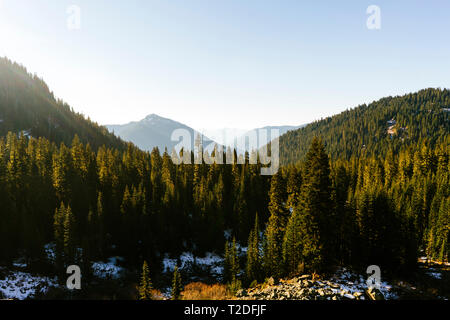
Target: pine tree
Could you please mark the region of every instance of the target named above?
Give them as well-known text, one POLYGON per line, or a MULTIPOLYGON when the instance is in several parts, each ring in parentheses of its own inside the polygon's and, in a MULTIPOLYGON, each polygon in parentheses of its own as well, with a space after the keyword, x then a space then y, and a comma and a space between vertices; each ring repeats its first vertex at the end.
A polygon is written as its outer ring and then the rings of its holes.
POLYGON ((296 167, 293 167, 289 169, 288 174, 287 187, 286 185, 287 199, 286 206, 288 210, 292 211, 298 204, 298 201, 300 196, 302 180, 301 174, 296 167))
POLYGON ((304 172, 303 183, 299 204, 296 209, 296 218, 292 220, 299 232, 296 241, 301 241, 301 244, 295 244, 291 248, 302 248, 302 258, 304 261, 305 267, 313 271, 320 271, 324 265, 331 265, 334 257, 333 247, 334 233, 334 219, 333 206, 331 200, 331 186, 329 160, 322 143, 319 139, 315 138, 307 155, 305 160, 303 172, 304 172))
POLYGON ((150 277, 149 269, 148 265, 146 261, 144 261, 142 269, 141 282, 140 280, 139 291, 139 299, 142 300, 152 300, 153 296, 152 295, 152 285, 150 277))
POLYGON ((231 244, 227 241, 225 245, 224 266, 223 279, 224 283, 231 284, 235 285, 238 280, 238 276, 240 272, 239 257, 238 257, 236 240, 234 237, 231 244))
POLYGON ((285 207, 284 187, 281 173, 277 173, 272 178, 270 192, 269 212, 271 213, 265 233, 264 256, 264 265, 266 276, 278 279, 283 275, 284 270, 283 266, 280 262, 282 261, 282 244, 288 217, 288 211, 285 207))
POLYGON ((237 251, 237 247, 236 240, 234 237, 230 248, 229 249, 230 259, 229 257, 230 262, 230 266, 231 280, 228 286, 230 292, 233 296, 238 290, 240 290, 242 286, 242 282, 239 278, 240 268, 239 257, 237 251))
POLYGON ((174 270, 172 284, 172 300, 180 300, 181 296, 182 288, 182 281, 180 273, 177 266, 176 266, 174 270))
POLYGON ((261 263, 259 234, 259 226, 258 215, 256 215, 255 220, 255 224, 253 230, 251 230, 248 241, 246 273, 247 283, 248 285, 254 281, 258 282, 262 280, 261 277, 261 263))
POLYGON ((292 214, 287 225, 286 232, 284 238, 282 251, 283 255, 283 263, 286 271, 288 275, 296 275, 299 273, 303 272, 303 258, 302 254, 303 250, 303 244, 301 234, 301 226, 298 212, 295 208, 292 214))
POLYGON ((60 207, 55 210, 53 226, 55 243, 56 243, 55 254, 56 264, 58 269, 62 269, 63 265, 64 249, 64 225, 66 213, 66 209, 64 203, 61 203, 60 207))
POLYGON ((64 224, 64 259, 67 264, 73 264, 76 260, 75 233, 74 235, 75 227, 75 220, 70 206, 68 206, 65 211, 64 224))

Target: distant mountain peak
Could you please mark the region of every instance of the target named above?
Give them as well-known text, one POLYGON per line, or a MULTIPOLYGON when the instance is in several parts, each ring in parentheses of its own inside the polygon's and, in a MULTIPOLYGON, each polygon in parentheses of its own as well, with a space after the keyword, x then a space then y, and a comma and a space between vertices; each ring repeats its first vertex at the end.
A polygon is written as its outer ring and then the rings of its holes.
POLYGON ((165 119, 156 114, 153 113, 148 115, 144 118, 144 120, 159 119, 165 119))
MULTIPOLYGON (((175 130, 182 129, 187 130, 190 134, 192 139, 199 134, 196 130, 182 123, 166 118, 165 118, 153 113, 148 115, 143 119, 136 122, 132 122, 122 125, 106 125, 109 131, 113 132, 126 141, 132 142, 143 150, 152 151, 154 147, 158 147, 161 152, 166 149, 170 151, 179 144, 179 141, 172 141, 172 135, 175 130)), ((203 141, 209 145, 212 140, 207 137, 204 137, 203 141)), ((193 150, 193 140, 189 143, 191 144, 190 149, 193 150)))
POLYGON ((152 122, 150 121, 154 121, 169 120, 167 119, 162 117, 156 114, 153 113, 148 115, 141 121, 152 122))

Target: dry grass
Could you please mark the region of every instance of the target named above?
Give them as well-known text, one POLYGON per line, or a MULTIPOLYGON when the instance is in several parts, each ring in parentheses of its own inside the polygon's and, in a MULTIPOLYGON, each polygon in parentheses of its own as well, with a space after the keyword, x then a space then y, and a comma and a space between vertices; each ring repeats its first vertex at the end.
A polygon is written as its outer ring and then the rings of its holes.
POLYGON ((159 290, 153 289, 151 292, 152 296, 152 300, 166 300, 166 298, 164 296, 159 290))
POLYGON ((230 299, 227 293, 227 288, 225 285, 217 284, 209 285, 199 282, 195 282, 189 284, 185 286, 184 290, 182 293, 182 299, 185 300, 226 300, 230 299))

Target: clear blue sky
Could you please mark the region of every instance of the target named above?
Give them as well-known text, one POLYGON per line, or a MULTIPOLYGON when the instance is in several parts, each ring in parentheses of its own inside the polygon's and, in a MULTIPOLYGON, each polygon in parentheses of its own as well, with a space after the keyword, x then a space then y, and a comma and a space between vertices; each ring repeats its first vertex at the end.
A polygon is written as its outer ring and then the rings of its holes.
POLYGON ((388 95, 402 94, 428 87, 450 87, 450 1, 378 0, 326 1, 274 0, 55 0, 0 0, 0 54, 25 65, 32 72, 44 78, 56 95, 66 101, 74 108, 102 124, 122 123, 143 118, 147 114, 154 113, 180 121, 197 128, 229 127, 250 128, 268 125, 294 125, 306 123, 388 95), (366 27, 367 7, 374 4, 381 8, 381 30, 370 30, 366 27), (81 8, 81 30, 67 29, 67 7, 73 3, 81 8))

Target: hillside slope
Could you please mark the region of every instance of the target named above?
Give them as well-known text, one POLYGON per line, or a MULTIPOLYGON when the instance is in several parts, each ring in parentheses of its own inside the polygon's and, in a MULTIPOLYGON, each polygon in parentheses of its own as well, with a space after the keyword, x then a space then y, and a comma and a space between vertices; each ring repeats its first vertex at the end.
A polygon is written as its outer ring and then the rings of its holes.
POLYGON ((401 96, 384 98, 367 105, 363 105, 334 116, 315 122, 297 130, 288 132, 280 138, 280 156, 282 164, 294 163, 302 159, 310 146, 313 137, 318 136, 322 138, 327 150, 333 159, 340 158, 348 159, 353 156, 368 155, 374 154, 383 156, 391 148, 395 153, 401 149, 418 144, 425 138, 433 145, 440 142, 448 141, 450 129, 449 123, 450 89, 425 89, 418 92, 401 96))
POLYGON ((4 136, 9 131, 18 133, 23 132, 34 137, 44 137, 58 144, 62 142, 69 146, 75 134, 79 136, 81 141, 85 143, 89 142, 94 149, 102 145, 119 148, 123 148, 125 143, 107 131, 107 129, 87 119, 83 115, 76 113, 64 102, 56 99, 44 81, 36 76, 29 74, 25 68, 5 58, 0 58, 0 136, 4 136))

